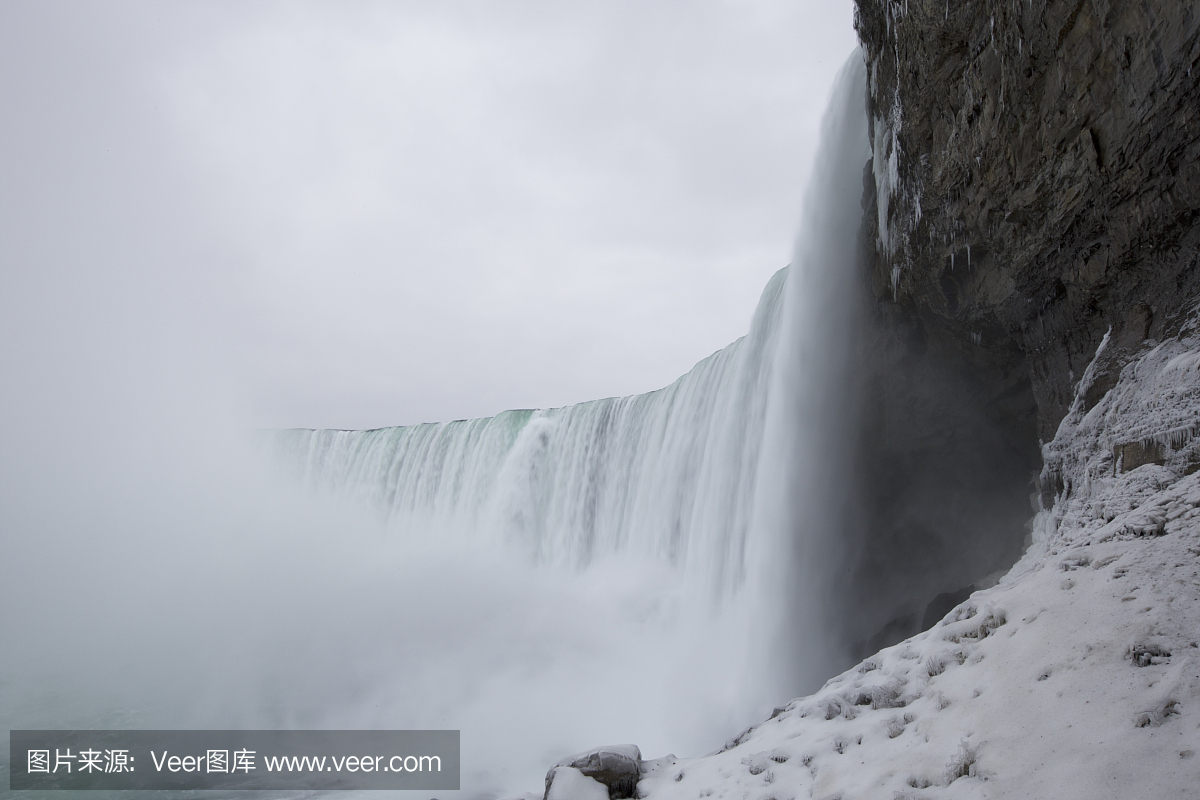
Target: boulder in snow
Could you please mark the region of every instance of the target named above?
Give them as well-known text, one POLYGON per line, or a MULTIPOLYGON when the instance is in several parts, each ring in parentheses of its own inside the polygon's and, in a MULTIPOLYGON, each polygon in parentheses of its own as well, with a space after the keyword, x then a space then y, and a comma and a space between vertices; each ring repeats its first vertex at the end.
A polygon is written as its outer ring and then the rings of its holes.
POLYGON ((641 753, 636 745, 627 744, 596 748, 561 760, 547 773, 545 800, 591 800, 595 784, 606 791, 606 796, 610 800, 635 797, 637 784, 641 776, 641 753))

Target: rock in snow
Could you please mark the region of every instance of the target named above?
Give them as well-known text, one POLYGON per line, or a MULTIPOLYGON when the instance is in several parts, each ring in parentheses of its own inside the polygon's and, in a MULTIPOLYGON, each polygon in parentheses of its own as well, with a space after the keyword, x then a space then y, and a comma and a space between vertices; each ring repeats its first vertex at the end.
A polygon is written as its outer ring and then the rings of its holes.
POLYGON ((583 800, 585 793, 595 791, 591 784, 595 784, 605 793, 604 797, 614 800, 633 797, 641 776, 642 762, 640 750, 636 745, 626 744, 596 748, 561 760, 547 773, 545 800, 583 800))
POLYGON ((1200 443, 1190 432, 1200 417, 1200 327, 1194 322, 1177 339, 1146 343, 1099 402, 1086 408, 1093 369, 1077 383, 1075 401, 1043 455, 1060 488, 1053 507, 1035 517, 1033 545, 999 584, 969 596, 933 628, 874 655, 735 738, 723 750, 702 758, 644 761, 636 796, 653 800, 917 798, 1194 798, 1200 795, 1200 528, 1200 473, 1192 469, 1200 443), (1120 443, 1154 442, 1163 461, 1119 470, 1120 443))

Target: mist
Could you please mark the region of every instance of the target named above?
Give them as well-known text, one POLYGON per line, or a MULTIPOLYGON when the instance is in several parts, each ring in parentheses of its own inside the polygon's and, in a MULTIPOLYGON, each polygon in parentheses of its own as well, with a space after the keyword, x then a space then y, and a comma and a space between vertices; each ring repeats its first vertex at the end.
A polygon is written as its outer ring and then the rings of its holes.
POLYGON ((573 15, 549 4, 461 6, 449 13, 374 4, 260 6, 11 4, 0 13, 0 77, 7 109, 0 127, 0 230, 4 259, 0 297, 0 542, 0 716, 9 728, 462 727, 465 795, 488 796, 538 787, 546 766, 564 754, 605 741, 635 740, 651 753, 707 751, 775 700, 729 676, 753 674, 744 600, 713 613, 670 565, 613 553, 580 570, 540 568, 510 549, 438 529, 407 537, 370 508, 300 490, 270 464, 261 429, 289 425, 350 428, 466 417, 659 389, 746 331, 760 290, 790 255, 797 211, 832 73, 853 45, 848 3, 796 11, 765 2, 743 17, 716 3, 683 20, 661 9, 593 4, 573 15), (799 19, 843 32, 795 61, 795 28, 799 19))

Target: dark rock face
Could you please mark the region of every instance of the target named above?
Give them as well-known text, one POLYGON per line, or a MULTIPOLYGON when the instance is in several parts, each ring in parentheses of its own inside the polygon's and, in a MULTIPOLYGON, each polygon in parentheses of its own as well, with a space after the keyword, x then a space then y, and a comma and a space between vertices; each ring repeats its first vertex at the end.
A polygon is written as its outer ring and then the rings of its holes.
POLYGON ((857 0, 856 26, 867 58, 873 161, 866 169, 864 201, 868 283, 877 325, 870 351, 876 360, 861 473, 873 500, 862 512, 857 551, 846 567, 845 628, 852 655, 889 623, 920 612, 933 597, 971 584, 1018 557, 1030 508, 1031 477, 1040 466, 1039 441, 1051 440, 1070 403, 1075 385, 1110 327, 1111 343, 1087 402, 1095 404, 1113 384, 1128 355, 1148 338, 1163 339, 1200 296, 1200 8, 1192 0, 857 0))
MULTIPOLYGON (((946 3, 942 0, 858 0, 856 24, 870 68, 869 103, 873 124, 877 201, 870 223, 879 254, 870 278, 876 299, 962 343, 970 341, 1008 363, 1017 352, 1028 357, 1041 440, 1051 439, 1071 400, 1074 385, 1109 326, 1125 354, 1148 337, 1160 338, 1197 295, 1200 199, 1200 11, 1191 0, 1043 0, 946 3)), ((1115 376, 1098 388, 1101 397, 1115 376)))

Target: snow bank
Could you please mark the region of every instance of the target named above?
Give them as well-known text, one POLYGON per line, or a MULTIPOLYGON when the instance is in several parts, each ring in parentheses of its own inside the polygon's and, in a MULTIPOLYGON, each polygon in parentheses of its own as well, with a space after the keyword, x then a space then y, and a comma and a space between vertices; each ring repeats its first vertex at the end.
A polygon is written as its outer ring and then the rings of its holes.
POLYGON ((1045 451, 1044 479, 1056 488, 1054 507, 1037 515, 1031 549, 997 586, 973 594, 932 629, 883 651, 833 679, 814 695, 793 701, 710 756, 691 759, 666 758, 645 762, 637 796, 654 800, 840 798, 1005 798, 1196 797, 1200 789, 1200 493, 1200 444, 1193 435, 1200 422, 1200 334, 1194 325, 1167 343, 1148 342, 1094 408, 1084 405, 1108 341, 1076 388, 1076 402, 1045 451))

